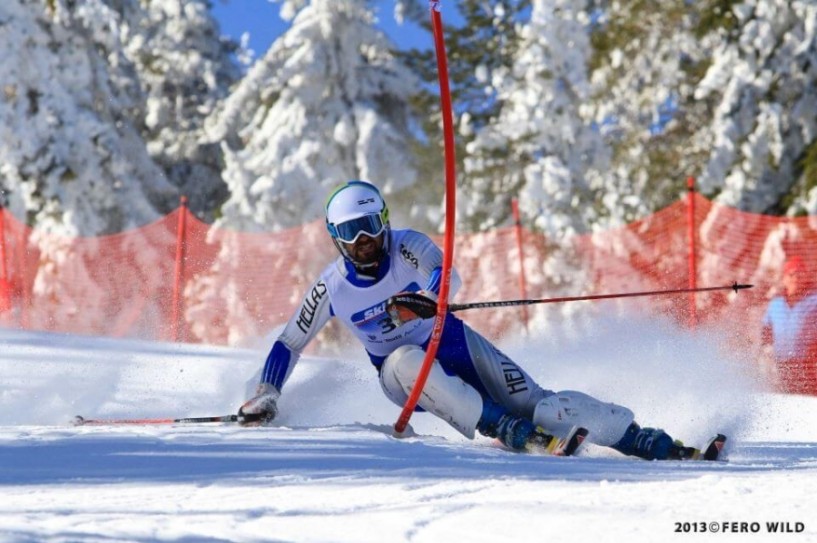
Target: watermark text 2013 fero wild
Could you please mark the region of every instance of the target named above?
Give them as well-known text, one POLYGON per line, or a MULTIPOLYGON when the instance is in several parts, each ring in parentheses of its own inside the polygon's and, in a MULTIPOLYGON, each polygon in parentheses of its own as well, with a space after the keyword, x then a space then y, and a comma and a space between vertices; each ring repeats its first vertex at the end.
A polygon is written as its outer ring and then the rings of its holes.
POLYGON ((716 533, 720 532, 727 533, 802 533, 805 529, 804 522, 777 521, 767 521, 763 522, 751 521, 697 521, 693 522, 674 522, 674 532, 679 533, 716 533))

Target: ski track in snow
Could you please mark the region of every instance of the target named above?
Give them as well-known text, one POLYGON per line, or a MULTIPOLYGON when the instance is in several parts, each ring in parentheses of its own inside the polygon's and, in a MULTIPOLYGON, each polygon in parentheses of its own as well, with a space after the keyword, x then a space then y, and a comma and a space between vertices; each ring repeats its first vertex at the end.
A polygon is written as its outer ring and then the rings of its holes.
POLYGON ((220 424, 141 426, 70 426, 72 415, 103 418, 181 417, 232 414, 251 388, 265 356, 264 350, 231 349, 0 330, 0 541, 444 541, 541 541, 556 534, 582 541, 778 541, 817 541, 817 492, 816 398, 767 394, 746 369, 748 362, 722 352, 715 337, 674 331, 653 323, 597 321, 593 333, 576 340, 572 333, 554 331, 541 340, 518 339, 501 345, 544 385, 556 389, 574 388, 632 407, 643 424, 659 426, 691 444, 718 430, 730 433, 729 462, 644 462, 587 444, 574 459, 512 454, 484 437, 470 442, 428 414, 415 414, 411 438, 395 439, 390 430, 400 410, 383 397, 375 373, 358 350, 333 359, 304 357, 284 391, 276 427, 246 428, 220 424), (677 523, 704 523, 707 533, 676 533, 677 523), (768 533, 766 522, 786 522, 800 533, 768 533), (757 523, 759 533, 711 533, 711 523, 729 531, 757 523))

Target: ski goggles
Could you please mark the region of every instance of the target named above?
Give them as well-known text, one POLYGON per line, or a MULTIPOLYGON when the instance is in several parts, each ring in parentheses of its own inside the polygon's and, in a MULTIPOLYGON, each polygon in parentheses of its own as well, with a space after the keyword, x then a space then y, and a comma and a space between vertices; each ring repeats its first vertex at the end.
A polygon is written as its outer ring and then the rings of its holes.
POLYGON ((365 234, 370 237, 376 237, 384 231, 386 226, 379 214, 372 214, 363 216, 338 224, 328 223, 327 227, 332 237, 346 243, 351 244, 357 241, 360 236, 365 234))

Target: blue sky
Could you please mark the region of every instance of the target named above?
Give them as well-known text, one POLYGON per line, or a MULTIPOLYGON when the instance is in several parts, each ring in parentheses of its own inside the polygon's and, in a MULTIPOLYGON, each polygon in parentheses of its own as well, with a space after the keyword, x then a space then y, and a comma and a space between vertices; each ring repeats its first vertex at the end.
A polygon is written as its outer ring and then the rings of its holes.
MULTIPOLYGON (((249 47, 254 50, 257 58, 263 55, 272 43, 287 28, 288 23, 280 19, 279 14, 280 4, 265 0, 213 0, 213 14, 219 22, 222 33, 238 40, 244 31, 250 33, 249 47)), ((398 25, 394 20, 393 13, 394 0, 377 0, 375 4, 379 21, 378 26, 401 48, 415 47, 422 48, 432 48, 433 43, 430 35, 411 24, 398 25)), ((446 20, 446 10, 453 10, 453 2, 449 2, 448 5, 444 5, 442 13, 444 25, 446 20)))

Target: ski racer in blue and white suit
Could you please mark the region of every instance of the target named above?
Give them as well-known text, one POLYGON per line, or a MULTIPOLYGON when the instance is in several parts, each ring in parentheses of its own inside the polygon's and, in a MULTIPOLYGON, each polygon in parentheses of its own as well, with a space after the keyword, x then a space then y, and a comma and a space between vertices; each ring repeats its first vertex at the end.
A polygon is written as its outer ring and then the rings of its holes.
MULTIPOLYGON (((277 401, 303 350, 332 316, 339 319, 362 343, 378 373, 384 393, 402 408, 421 368, 434 323, 389 302, 396 294, 414 292, 436 301, 441 282, 442 252, 425 234, 412 230, 391 230, 388 219, 388 209, 377 187, 364 181, 349 181, 330 195, 326 205, 327 228, 341 256, 322 271, 274 344, 266 360, 256 394, 241 407, 238 416, 257 415, 267 424, 277 416, 277 401)), ((476 432, 495 438, 514 450, 530 450, 532 443, 541 443, 541 435, 565 435, 575 424, 589 429, 587 440, 648 459, 679 457, 679 448, 664 431, 638 427, 630 410, 574 391, 555 392, 541 388, 521 367, 454 315, 447 313, 433 368, 418 403, 421 408, 442 418, 467 437, 473 438, 476 432)), ((452 269, 451 294, 452 298, 462 281, 452 269)))

